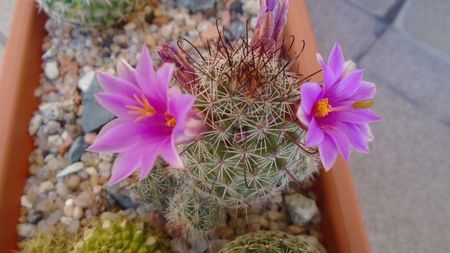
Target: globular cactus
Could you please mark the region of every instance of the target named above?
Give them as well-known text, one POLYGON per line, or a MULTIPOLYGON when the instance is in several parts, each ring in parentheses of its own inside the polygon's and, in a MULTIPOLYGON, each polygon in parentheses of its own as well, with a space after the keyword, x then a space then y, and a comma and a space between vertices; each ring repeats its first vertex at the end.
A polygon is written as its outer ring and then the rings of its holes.
POLYGON ((134 9, 137 0, 37 0, 40 6, 49 16, 58 21, 86 27, 94 27, 111 26, 123 21, 128 14, 134 9))
POLYGON ((315 238, 307 236, 295 236, 287 234, 283 232, 263 231, 243 235, 228 243, 224 248, 219 251, 219 253, 325 253, 326 251, 322 245, 315 238))
POLYGON ((40 253, 44 252, 48 253, 52 253, 71 252, 74 244, 80 236, 77 234, 71 234, 67 233, 63 227, 58 226, 53 228, 46 232, 39 233, 33 237, 27 239, 23 241, 19 244, 21 251, 19 252, 28 253, 40 253))
POLYGON ((184 187, 180 188, 171 200, 166 215, 168 229, 172 235, 182 238, 190 242, 194 242, 205 238, 207 234, 217 226, 220 220, 221 215, 221 211, 215 198, 207 195, 201 196, 185 185, 184 187))
POLYGON ((174 194, 176 189, 180 184, 176 177, 170 172, 175 172, 177 171, 166 169, 160 160, 155 165, 152 171, 147 178, 142 181, 135 183, 132 189, 133 193, 138 197, 139 201, 144 202, 151 203, 157 208, 162 210, 168 206, 170 200, 174 194))
POLYGON ((101 227, 97 227, 85 233, 85 238, 76 244, 74 252, 79 253, 105 253, 110 252, 123 253, 127 252, 134 253, 164 253, 169 252, 168 247, 168 242, 163 238, 157 234, 146 230, 143 223, 133 223, 124 219, 123 221, 104 221, 101 227))
POLYGON ((184 55, 175 48, 169 45, 162 46, 159 50, 162 60, 176 63, 178 68, 177 77, 186 91, 196 96, 196 107, 205 117, 205 130, 199 138, 185 147, 183 157, 187 173, 187 181, 198 190, 215 195, 224 208, 246 208, 252 205, 260 205, 286 188, 291 180, 300 182, 310 178, 319 168, 318 164, 304 145, 305 130, 299 126, 294 113, 299 100, 299 76, 288 70, 291 65, 289 59, 280 56, 280 50, 267 49, 252 45, 245 40, 237 44, 231 44, 220 36, 219 41, 210 44, 208 54, 199 57, 184 55))

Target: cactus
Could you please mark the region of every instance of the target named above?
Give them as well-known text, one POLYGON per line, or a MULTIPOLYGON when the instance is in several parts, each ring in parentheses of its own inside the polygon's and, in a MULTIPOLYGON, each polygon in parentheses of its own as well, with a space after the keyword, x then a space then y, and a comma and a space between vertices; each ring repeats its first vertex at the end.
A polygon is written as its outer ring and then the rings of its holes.
POLYGON ((252 46, 245 39, 239 44, 224 43, 222 34, 218 41, 209 46, 209 55, 197 58, 188 54, 183 55, 173 47, 166 45, 158 49, 163 61, 175 62, 179 70, 176 75, 186 91, 196 96, 196 108, 205 115, 204 123, 207 129, 197 140, 186 146, 183 155, 187 173, 187 181, 198 190, 215 195, 224 208, 246 208, 253 205, 260 205, 286 188, 290 181, 301 182, 310 178, 319 168, 318 164, 310 153, 304 146, 305 131, 296 123, 295 108, 299 100, 299 76, 287 70, 290 66, 290 60, 280 54, 279 50, 264 51, 261 47, 252 46))
POLYGON ((74 252, 79 253, 116 252, 151 253, 159 253, 168 252, 168 242, 158 234, 154 234, 146 230, 143 223, 135 223, 125 220, 112 222, 110 221, 104 221, 101 227, 97 227, 91 230, 86 231, 84 239, 76 244, 74 252))
POLYGON ((155 165, 152 171, 147 178, 140 182, 135 183, 132 189, 134 193, 138 196, 139 200, 143 202, 152 203, 155 207, 159 209, 163 209, 167 207, 170 199, 173 195, 176 189, 179 185, 178 181, 171 173, 168 168, 164 168, 162 162, 158 161, 155 165))
POLYGON ((324 248, 314 237, 306 236, 295 236, 287 234, 283 232, 263 231, 255 233, 247 234, 238 237, 234 240, 228 243, 224 248, 219 251, 219 253, 324 253, 326 252, 324 248))
POLYGON ((135 0, 37 0, 40 6, 49 16, 58 21, 63 21, 75 25, 87 27, 93 27, 110 26, 122 22, 127 15, 134 9, 136 2, 135 0))
POLYGON ((20 245, 21 251, 19 252, 28 253, 40 253, 44 252, 49 253, 53 253, 70 252, 74 244, 79 236, 78 234, 73 235, 66 232, 62 226, 58 226, 53 228, 46 232, 39 233, 33 237, 20 242, 19 247, 20 245))
POLYGON ((216 199, 208 195, 202 196, 194 192, 185 184, 174 196, 170 201, 169 207, 166 216, 168 229, 173 234, 191 242, 194 242, 205 237, 210 231, 216 227, 219 222, 221 213, 218 205, 216 199))

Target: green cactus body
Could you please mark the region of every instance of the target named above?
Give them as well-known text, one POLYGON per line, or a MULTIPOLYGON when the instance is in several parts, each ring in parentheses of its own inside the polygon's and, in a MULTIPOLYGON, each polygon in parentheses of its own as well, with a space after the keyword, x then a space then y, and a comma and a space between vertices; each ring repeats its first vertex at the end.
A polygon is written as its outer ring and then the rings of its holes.
POLYGON ((143 223, 138 223, 136 224, 125 220, 117 222, 105 221, 101 227, 98 227, 86 233, 84 240, 80 241, 75 247, 75 253, 105 253, 109 252, 122 253, 161 253, 168 252, 165 241, 158 236, 146 231, 143 223))
POLYGON ((234 240, 228 243, 219 253, 324 253, 326 252, 323 246, 315 238, 307 236, 295 236, 287 234, 283 232, 264 231, 255 233, 247 234, 238 237, 234 240))
POLYGON ((207 195, 201 196, 194 192, 186 185, 178 190, 170 201, 166 216, 168 223, 169 230, 174 234, 181 237, 186 240, 192 242, 205 237, 210 231, 216 227, 219 222, 221 213, 219 206, 215 198, 207 195))
POLYGON ((75 25, 87 27, 103 27, 110 26, 122 22, 125 18, 134 8, 136 0, 37 0, 40 6, 49 16, 58 21, 63 21, 75 25))
POLYGON ((21 250, 20 252, 27 253, 54 253, 69 252, 73 249, 73 245, 80 236, 77 234, 70 234, 65 231, 60 225, 46 232, 43 232, 38 234, 32 238, 27 239, 19 243, 21 250))
POLYGON ((208 130, 197 140, 187 146, 183 155, 187 171, 188 181, 198 190, 215 195, 224 208, 245 208, 252 205, 260 205, 279 193, 288 186, 289 182, 295 180, 300 182, 309 179, 319 168, 315 158, 306 152, 303 144, 305 132, 292 120, 295 116, 295 107, 298 103, 299 95, 298 76, 286 70, 289 63, 280 57, 257 52, 244 42, 240 45, 233 46, 217 46, 217 52, 211 52, 209 59, 198 59, 195 63, 197 78, 193 86, 185 88, 196 96, 196 106, 206 117, 205 124, 208 130))

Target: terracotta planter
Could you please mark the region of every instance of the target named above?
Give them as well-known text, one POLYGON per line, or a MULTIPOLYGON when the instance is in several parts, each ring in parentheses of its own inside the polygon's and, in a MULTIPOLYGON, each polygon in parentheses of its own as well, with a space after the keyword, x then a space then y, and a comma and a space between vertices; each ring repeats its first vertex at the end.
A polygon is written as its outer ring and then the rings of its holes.
MULTIPOLYGON (((0 76, 0 117, 1 121, 0 136, 0 252, 9 252, 16 249, 17 238, 16 227, 19 215, 20 199, 28 172, 28 156, 33 149, 32 140, 28 133, 28 124, 32 114, 36 110, 38 103, 37 99, 33 96, 34 90, 39 85, 39 76, 41 72, 41 44, 45 35, 44 24, 46 17, 42 14, 37 14, 34 0, 21 0, 16 3, 15 13, 3 63, 3 69, 0 76)), ((323 227, 325 244, 329 252, 350 253, 369 253, 370 249, 359 208, 356 195, 348 166, 343 160, 339 160, 333 169, 327 173, 322 173, 317 179, 317 185, 318 203, 323 215, 323 227)), ((315 59, 316 46, 305 4, 303 0, 292 0, 287 29, 287 36, 294 35, 296 39, 296 48, 300 48, 300 40, 306 41, 306 47, 299 61, 301 74, 309 75, 319 69, 315 59)), ((320 79, 320 75, 316 75, 314 79, 320 79)))

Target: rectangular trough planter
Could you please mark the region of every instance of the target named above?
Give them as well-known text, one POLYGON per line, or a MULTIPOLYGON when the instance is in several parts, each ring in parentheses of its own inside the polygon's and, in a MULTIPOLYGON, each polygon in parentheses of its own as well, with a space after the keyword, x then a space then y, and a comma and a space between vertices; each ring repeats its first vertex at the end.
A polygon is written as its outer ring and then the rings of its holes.
MULTIPOLYGON (((28 172, 28 157, 33 149, 32 140, 28 133, 28 124, 33 112, 37 109, 38 101, 34 96, 34 90, 38 87, 41 70, 42 41, 45 35, 44 25, 46 18, 44 14, 38 13, 34 0, 19 0, 16 4, 11 30, 0 75, 0 132, 0 252, 9 252, 17 250, 17 237, 16 226, 18 222, 20 206, 20 199, 28 172)), ((371 253, 349 168, 345 161, 339 159, 332 170, 326 173, 322 170, 316 181, 316 188, 318 203, 323 218, 322 225, 325 246, 330 253, 371 253)), ((305 75, 313 73, 319 69, 315 56, 317 49, 306 6, 305 0, 292 0, 289 13, 286 36, 294 35, 296 40, 294 47, 300 49, 302 39, 306 44, 304 51, 298 61, 301 73, 305 75)), ((320 75, 315 75, 313 79, 320 80, 320 75)))

